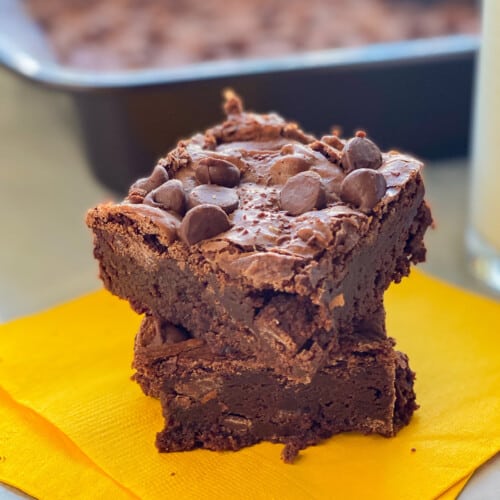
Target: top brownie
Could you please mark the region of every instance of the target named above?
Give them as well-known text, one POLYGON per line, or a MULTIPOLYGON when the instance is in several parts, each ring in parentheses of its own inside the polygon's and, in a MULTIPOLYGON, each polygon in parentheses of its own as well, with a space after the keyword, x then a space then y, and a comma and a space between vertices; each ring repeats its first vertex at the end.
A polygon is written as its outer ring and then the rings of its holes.
POLYGON ((101 276, 108 289, 129 301, 136 310, 180 327, 188 336, 203 337, 216 353, 256 358, 299 380, 309 380, 331 350, 342 348, 342 340, 357 335, 369 340, 385 336, 383 293, 392 280, 397 282, 409 272, 410 265, 426 258, 422 237, 432 218, 423 199, 422 163, 397 152, 384 153, 361 131, 347 141, 334 134, 317 139, 275 114, 260 115, 244 111, 238 97, 228 91, 225 105, 226 121, 180 144, 157 164, 150 176, 134 183, 123 203, 100 205, 89 212, 87 222, 95 234, 95 255, 99 259, 101 276))

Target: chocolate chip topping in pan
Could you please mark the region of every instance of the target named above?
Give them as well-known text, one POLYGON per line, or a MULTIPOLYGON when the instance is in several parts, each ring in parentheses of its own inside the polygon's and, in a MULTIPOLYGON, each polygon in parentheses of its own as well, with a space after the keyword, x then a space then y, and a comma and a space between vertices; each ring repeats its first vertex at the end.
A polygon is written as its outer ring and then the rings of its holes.
POLYGON ((195 173, 197 180, 203 184, 215 184, 226 187, 234 187, 238 185, 240 180, 240 171, 234 164, 226 160, 210 157, 199 160, 195 173))
POLYGON ((218 205, 221 208, 228 214, 232 213, 239 206, 239 197, 236 190, 216 185, 211 185, 203 184, 192 190, 188 197, 188 202, 189 208, 199 205, 204 204, 218 205))
POLYGON ((128 195, 129 201, 133 203, 141 203, 146 195, 151 191, 169 180, 168 174, 164 167, 157 165, 149 177, 139 179, 130 187, 128 195))
POLYGON ((144 204, 154 206, 166 210, 170 210, 182 215, 186 212, 186 197, 184 191, 182 182, 176 179, 173 179, 166 182, 149 193, 144 200, 144 204))
POLYGON ((359 131, 354 138, 350 139, 346 144, 344 148, 342 157, 341 164, 345 172, 349 173, 357 169, 367 168, 370 169, 378 169, 382 164, 382 155, 380 150, 376 144, 366 137, 365 132, 359 131))
POLYGON ((386 189, 386 182, 385 177, 381 173, 371 169, 364 168, 355 170, 346 176, 341 185, 341 189, 340 194, 341 198, 344 202, 349 203, 362 210, 371 210, 381 200, 385 193, 386 189))
POLYGON ((319 209, 324 207, 326 199, 324 189, 321 181, 321 177, 315 172, 303 172, 292 177, 287 181, 280 194, 280 204, 282 209, 293 215, 299 215, 314 209, 319 209))
POLYGON ((226 213, 219 207, 215 205, 203 204, 193 207, 188 211, 183 219, 179 229, 179 236, 182 241, 188 245, 192 245, 204 240, 215 236, 230 229, 230 223, 226 213))

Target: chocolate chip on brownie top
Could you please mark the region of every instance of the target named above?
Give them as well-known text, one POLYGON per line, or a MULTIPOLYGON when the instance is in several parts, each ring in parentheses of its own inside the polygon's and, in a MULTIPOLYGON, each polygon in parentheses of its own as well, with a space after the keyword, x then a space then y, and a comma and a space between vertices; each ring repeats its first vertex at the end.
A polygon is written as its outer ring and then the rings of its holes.
POLYGON ((361 131, 348 141, 333 135, 317 140, 275 114, 260 115, 244 111, 238 97, 228 91, 225 106, 227 121, 181 143, 168 156, 160 161, 149 178, 138 180, 131 188, 126 203, 142 203, 164 210, 183 226, 178 236, 187 245, 219 241, 233 244, 243 251, 269 251, 292 257, 313 257, 329 246, 341 244, 346 252, 367 231, 371 217, 382 212, 408 180, 420 171, 421 163, 394 152, 385 154, 361 131), (209 204, 220 209, 210 209, 209 204))
POLYGON ((244 111, 240 99, 229 90, 224 107, 227 117, 223 123, 183 141, 164 158, 160 159, 150 176, 135 182, 123 203, 101 205, 90 219, 95 227, 115 219, 123 232, 125 226, 119 221, 127 218, 149 243, 157 240, 156 250, 180 261, 189 261, 202 273, 204 265, 228 278, 232 277, 258 289, 271 288, 285 292, 307 294, 316 289, 319 277, 327 272, 330 291, 337 287, 348 267, 347 261, 362 241, 375 238, 385 219, 401 205, 405 207, 413 196, 423 197, 420 161, 396 152, 384 153, 361 131, 347 142, 335 133, 317 139, 274 113, 262 115, 244 111))

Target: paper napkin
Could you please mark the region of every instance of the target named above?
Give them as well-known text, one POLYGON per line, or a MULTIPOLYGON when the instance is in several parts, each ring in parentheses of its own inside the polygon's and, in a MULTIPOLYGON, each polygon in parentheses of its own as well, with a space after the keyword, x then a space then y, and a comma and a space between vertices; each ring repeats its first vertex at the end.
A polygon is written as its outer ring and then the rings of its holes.
POLYGON ((420 407, 409 425, 394 438, 348 434, 336 436, 304 451, 292 466, 280 461, 281 446, 265 443, 236 452, 213 452, 202 450, 179 453, 159 454, 154 447, 155 434, 164 426, 159 402, 145 396, 130 378, 134 336, 141 321, 124 302, 101 290, 43 313, 0 326, 0 479, 39 498, 132 498, 151 499, 174 498, 250 498, 420 499, 455 496, 473 471, 500 450, 500 304, 441 283, 414 271, 411 277, 388 291, 386 300, 388 331, 398 342, 398 348, 409 355, 412 368, 417 372, 416 392, 420 407))

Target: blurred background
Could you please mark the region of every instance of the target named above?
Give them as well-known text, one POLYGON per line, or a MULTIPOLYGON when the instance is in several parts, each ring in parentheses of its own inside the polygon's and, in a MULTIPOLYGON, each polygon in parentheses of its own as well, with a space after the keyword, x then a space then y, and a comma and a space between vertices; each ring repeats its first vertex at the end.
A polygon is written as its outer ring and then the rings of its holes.
MULTIPOLYGON (((454 284, 492 296, 493 292, 474 280, 467 271, 464 232, 467 220, 467 196, 474 76, 481 29, 481 2, 468 0, 209 0, 0 0, 0 194, 3 208, 0 214, 0 322, 34 312, 100 287, 89 234, 82 221, 87 208, 106 199, 118 199, 133 180, 147 173, 177 140, 219 121, 222 89, 229 86, 241 94, 248 108, 261 112, 275 111, 301 123, 307 131, 322 134, 339 125, 347 137, 357 128, 364 128, 383 149, 397 148, 425 159, 428 194, 438 227, 428 235, 429 257, 423 269, 454 284)), ((474 495, 474 483, 462 498, 487 498, 474 495)), ((483 487, 493 480, 479 477, 483 487)))
POLYGON ((202 2, 195 0, 114 0, 105 2, 97 0, 26 0, 27 12, 48 38, 48 42, 62 64, 79 68, 104 71, 133 68, 172 67, 199 62, 233 58, 258 58, 288 55, 293 53, 456 34, 477 34, 480 30, 480 15, 477 3, 472 0, 313 0, 306 2, 299 0, 210 0, 202 2))

